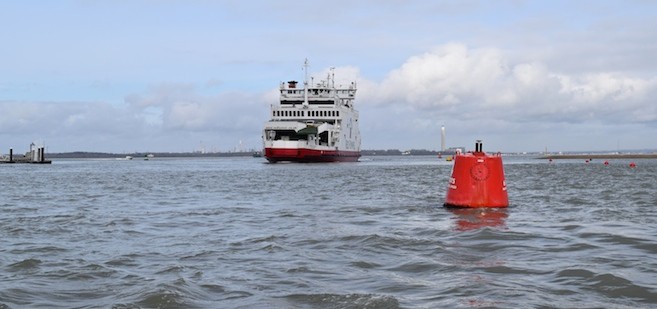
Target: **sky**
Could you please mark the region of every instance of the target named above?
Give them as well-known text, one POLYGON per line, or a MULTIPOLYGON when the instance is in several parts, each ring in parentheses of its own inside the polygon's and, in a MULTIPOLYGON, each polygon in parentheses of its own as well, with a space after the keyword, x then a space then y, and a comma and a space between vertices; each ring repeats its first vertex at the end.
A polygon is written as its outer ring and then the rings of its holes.
POLYGON ((302 1, 154 1, 27 1, 4 1, 0 7, 0 153, 27 151, 31 142, 44 143, 48 152, 161 152, 226 151, 262 149, 262 129, 269 116, 270 105, 277 103, 280 82, 304 79, 303 62, 309 59, 308 75, 319 81, 334 67, 336 83, 357 82, 356 107, 360 114, 362 149, 440 149, 440 126, 445 125, 447 146, 473 148, 475 140, 482 140, 486 151, 521 152, 610 151, 657 148, 657 1, 642 0, 538 1, 509 0, 485 1, 346 0, 302 1))

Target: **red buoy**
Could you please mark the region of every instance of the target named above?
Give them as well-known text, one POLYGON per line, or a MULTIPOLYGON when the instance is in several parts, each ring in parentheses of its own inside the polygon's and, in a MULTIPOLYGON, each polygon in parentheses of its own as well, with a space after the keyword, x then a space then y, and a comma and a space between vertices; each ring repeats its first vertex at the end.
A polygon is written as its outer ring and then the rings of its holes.
POLYGON ((478 140, 475 146, 475 151, 456 155, 451 177, 449 182, 448 189, 444 206, 449 207, 508 207, 508 195, 504 175, 502 159, 500 153, 490 156, 483 152, 482 147, 482 142, 478 140))
POLYGON ((637 165, 633 162, 632 161, 629 165, 630 168, 635 168, 636 166, 637 165))

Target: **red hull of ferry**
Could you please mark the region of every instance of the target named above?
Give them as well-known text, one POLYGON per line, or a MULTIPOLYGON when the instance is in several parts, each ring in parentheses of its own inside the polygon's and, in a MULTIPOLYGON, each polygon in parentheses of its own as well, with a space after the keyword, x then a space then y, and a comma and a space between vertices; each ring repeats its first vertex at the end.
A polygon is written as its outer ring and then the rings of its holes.
POLYGON ((281 161, 302 162, 306 163, 319 162, 356 162, 360 156, 360 152, 352 151, 339 151, 325 150, 286 148, 265 148, 265 156, 269 162, 273 163, 281 161))

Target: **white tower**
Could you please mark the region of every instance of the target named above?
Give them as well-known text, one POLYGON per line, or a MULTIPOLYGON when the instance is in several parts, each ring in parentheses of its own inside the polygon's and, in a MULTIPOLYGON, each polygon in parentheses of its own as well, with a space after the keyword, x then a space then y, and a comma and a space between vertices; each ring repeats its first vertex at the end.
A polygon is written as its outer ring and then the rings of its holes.
POLYGON ((445 152, 444 151, 446 150, 445 141, 445 127, 443 124, 441 127, 441 151, 445 152))

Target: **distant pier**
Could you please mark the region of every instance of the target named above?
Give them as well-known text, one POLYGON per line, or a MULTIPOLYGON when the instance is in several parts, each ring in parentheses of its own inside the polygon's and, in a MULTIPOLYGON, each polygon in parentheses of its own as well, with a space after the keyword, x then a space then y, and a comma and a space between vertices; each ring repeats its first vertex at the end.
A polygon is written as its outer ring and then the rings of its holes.
POLYGON ((24 155, 18 156, 14 156, 12 147, 9 150, 9 156, 3 156, 0 160, 0 164, 12 164, 16 163, 31 164, 50 164, 53 162, 50 160, 45 160, 45 147, 37 147, 33 142, 30 146, 30 150, 24 155))

